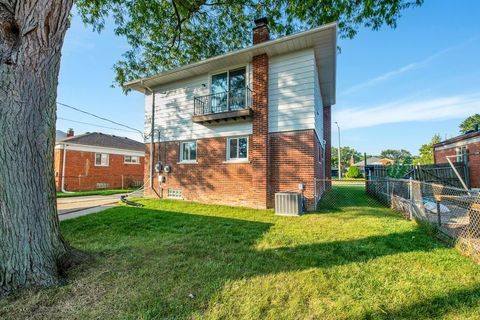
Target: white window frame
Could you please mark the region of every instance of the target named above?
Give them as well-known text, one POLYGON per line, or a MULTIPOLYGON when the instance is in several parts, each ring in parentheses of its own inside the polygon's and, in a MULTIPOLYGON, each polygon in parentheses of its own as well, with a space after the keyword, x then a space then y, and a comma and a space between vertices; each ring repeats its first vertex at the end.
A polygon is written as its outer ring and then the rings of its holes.
POLYGON ((109 165, 109 154, 107 153, 95 153, 95 166, 100 167, 108 167, 109 165), (97 164, 97 155, 100 155, 100 164, 97 164), (104 155, 106 159, 106 163, 103 163, 103 157, 104 155))
POLYGON ((138 156, 128 155, 124 155, 124 164, 140 164, 140 157, 138 156), (130 161, 127 161, 127 157, 131 158, 130 159, 130 161), (132 161, 132 159, 136 159, 136 161, 132 161))
POLYGON ((460 146, 455 149, 456 153, 456 162, 462 162, 464 158, 465 153, 466 155, 467 150, 466 146, 460 146))
POLYGON ((238 70, 242 68, 245 68, 245 79, 246 85, 250 88, 252 87, 252 83, 250 81, 250 68, 251 70, 250 64, 237 64, 239 65, 234 65, 226 68, 218 69, 208 73, 209 80, 208 83, 208 94, 212 94, 212 77, 226 72, 227 74, 227 83, 228 85, 229 73, 230 71, 234 71, 238 70))
POLYGON ((226 161, 229 162, 248 162, 249 156, 249 137, 247 136, 238 136, 236 137, 228 137, 226 140, 226 161), (238 157, 239 148, 238 144, 239 144, 238 140, 244 138, 247 140, 247 153, 245 158, 231 158, 230 155, 230 142, 233 138, 237 140, 237 155, 238 157))
POLYGON ((182 141, 180 144, 180 150, 179 155, 180 155, 179 159, 179 163, 189 163, 193 164, 197 163, 198 155, 198 144, 196 140, 191 140, 187 141, 182 141), (184 144, 191 143, 195 143, 195 155, 196 155, 195 159, 184 159, 183 149, 184 144))

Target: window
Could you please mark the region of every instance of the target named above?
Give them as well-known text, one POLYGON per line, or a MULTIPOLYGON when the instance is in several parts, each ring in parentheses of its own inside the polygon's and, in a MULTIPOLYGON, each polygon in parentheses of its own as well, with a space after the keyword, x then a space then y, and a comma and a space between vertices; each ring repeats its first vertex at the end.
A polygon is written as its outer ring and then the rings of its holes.
POLYGON ((109 156, 108 154, 100 153, 96 153, 95 156, 95 166, 108 166, 109 164, 109 156))
POLYGON ((248 157, 248 138, 246 137, 239 137, 237 138, 228 138, 227 143, 227 160, 233 160, 231 161, 240 160, 246 160, 248 157))
POLYGON ((182 190, 176 189, 168 189, 168 190, 167 194, 168 198, 182 199, 182 190))
POLYGON ((212 75, 211 82, 211 95, 212 93, 211 102, 212 112, 217 113, 232 110, 238 110, 244 108, 246 105, 246 67, 228 71, 218 74, 212 75))
POLYGON ((124 156, 124 163, 127 164, 139 164, 140 162, 140 157, 138 156, 126 156, 128 155, 124 156))
POLYGON ((463 147, 457 147, 456 150, 456 162, 463 162, 464 160, 464 155, 465 155, 467 151, 465 146, 461 146, 463 147))
POLYGON ((197 145, 196 141, 192 141, 188 142, 183 142, 181 143, 180 156, 180 161, 183 162, 196 162, 197 156, 197 145))

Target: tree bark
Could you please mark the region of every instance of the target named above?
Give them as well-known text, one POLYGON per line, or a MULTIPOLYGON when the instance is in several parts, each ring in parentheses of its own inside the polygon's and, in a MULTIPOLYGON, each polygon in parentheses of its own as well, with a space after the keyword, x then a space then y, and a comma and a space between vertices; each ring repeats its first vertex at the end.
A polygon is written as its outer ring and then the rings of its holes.
POLYGON ((54 181, 53 154, 55 139, 56 105, 57 87, 61 53, 64 37, 69 25, 69 14, 74 0, 0 0, 0 295, 23 287, 56 285, 61 282, 62 266, 67 259, 70 251, 59 231, 54 181))

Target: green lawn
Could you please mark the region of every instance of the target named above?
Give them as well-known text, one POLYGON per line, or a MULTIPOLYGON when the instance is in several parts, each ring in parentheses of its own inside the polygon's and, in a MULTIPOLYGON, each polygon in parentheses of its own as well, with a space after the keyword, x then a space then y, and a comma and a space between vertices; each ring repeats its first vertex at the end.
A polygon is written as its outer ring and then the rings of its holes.
POLYGON ((128 193, 133 191, 136 189, 107 189, 103 190, 82 191, 75 192, 71 192, 65 193, 61 192, 57 192, 57 198, 74 197, 84 196, 101 195, 111 195, 124 193, 128 193))
POLYGON ((0 301, 0 318, 10 318, 121 319, 354 319, 480 319, 480 267, 451 248, 445 246, 429 235, 427 230, 366 199, 361 188, 339 187, 337 196, 343 201, 339 206, 301 217, 275 217, 272 211, 244 209, 171 201, 142 200, 144 208, 119 207, 96 214, 62 222, 63 234, 73 245, 93 254, 95 259, 71 271, 68 284, 62 287, 40 290, 28 290, 0 301))

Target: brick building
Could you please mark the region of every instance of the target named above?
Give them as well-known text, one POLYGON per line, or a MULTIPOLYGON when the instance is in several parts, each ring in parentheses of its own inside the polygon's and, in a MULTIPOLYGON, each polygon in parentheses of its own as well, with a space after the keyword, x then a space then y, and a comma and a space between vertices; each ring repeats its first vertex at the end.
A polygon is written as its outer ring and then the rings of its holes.
POLYGON ((314 207, 316 195, 315 179, 330 178, 330 145, 331 107, 335 102, 336 66, 336 23, 270 41, 267 19, 263 18, 255 21, 253 32, 253 46, 188 65, 147 78, 128 82, 127 87, 145 93, 145 128, 147 149, 145 171, 146 195, 164 198, 176 198, 195 201, 262 208, 273 207, 274 193, 284 191, 299 191, 299 185, 303 185, 303 191, 310 208, 314 207))
POLYGON ((79 191, 100 189, 125 188, 143 185, 144 177, 144 165, 145 145, 132 139, 99 133, 90 133, 74 136, 73 130, 69 130, 67 137, 56 142, 54 153, 55 182, 57 191, 79 191))
POLYGON ((435 163, 447 163, 447 156, 453 162, 465 162, 467 165, 469 178, 467 184, 472 188, 480 188, 480 131, 477 126, 476 130, 474 130, 465 134, 446 140, 434 145, 434 159, 435 163))

